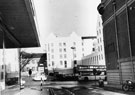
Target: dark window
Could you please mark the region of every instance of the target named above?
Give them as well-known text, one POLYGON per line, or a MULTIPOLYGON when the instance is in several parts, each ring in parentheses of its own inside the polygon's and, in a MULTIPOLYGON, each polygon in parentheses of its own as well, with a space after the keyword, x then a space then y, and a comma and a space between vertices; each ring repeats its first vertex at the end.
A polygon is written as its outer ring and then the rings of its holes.
POLYGON ((5 73, 1 72, 1 80, 5 79, 4 78, 4 74, 5 73))
POLYGON ((67 68, 67 61, 64 61, 65 65, 65 68, 67 68))

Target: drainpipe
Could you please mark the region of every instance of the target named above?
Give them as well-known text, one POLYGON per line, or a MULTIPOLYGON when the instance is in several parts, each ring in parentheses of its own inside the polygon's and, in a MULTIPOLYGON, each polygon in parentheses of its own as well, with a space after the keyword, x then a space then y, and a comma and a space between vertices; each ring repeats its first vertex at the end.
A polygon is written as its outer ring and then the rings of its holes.
POLYGON ((134 67, 132 54, 131 41, 130 35, 129 22, 129 17, 128 10, 128 6, 127 2, 128 4, 127 0, 126 0, 125 4, 126 2, 126 11, 127 23, 128 35, 129 46, 130 54, 131 63, 132 67, 131 65, 132 69, 132 80, 134 80, 135 78, 134 71, 134 67))
MULTIPOLYGON (((116 11, 116 2, 117 1, 113 0, 112 1, 113 6, 114 14, 115 28, 116 40, 117 55, 118 59, 119 60, 120 58, 119 46, 118 35, 118 31, 117 24, 116 11)), ((121 65, 119 61, 118 61, 119 66, 119 70, 120 78, 120 85, 122 82, 122 78, 121 65)))
POLYGON ((20 88, 21 91, 21 67, 22 59, 21 48, 18 49, 19 53, 19 76, 18 80, 20 88))
POLYGON ((5 55, 5 33, 4 29, 2 35, 3 33, 3 65, 4 69, 3 67, 4 71, 3 73, 4 85, 4 89, 6 85, 5 84, 6 80, 5 82, 6 70, 5 55))

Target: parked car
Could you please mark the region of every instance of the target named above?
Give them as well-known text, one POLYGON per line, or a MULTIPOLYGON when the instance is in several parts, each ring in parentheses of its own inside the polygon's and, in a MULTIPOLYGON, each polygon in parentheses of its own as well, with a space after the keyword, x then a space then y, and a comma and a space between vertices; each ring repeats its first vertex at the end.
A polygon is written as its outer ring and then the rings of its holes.
POLYGON ((22 80, 22 77, 21 80, 21 88, 24 88, 25 82, 25 80, 22 80))
POLYGON ((40 80, 46 81, 47 79, 47 75, 43 74, 45 73, 39 73, 39 72, 35 74, 33 78, 34 81, 42 81, 40 80))
POLYGON ((18 83, 18 77, 13 77, 11 78, 6 78, 6 83, 5 81, 6 85, 14 85, 18 83))

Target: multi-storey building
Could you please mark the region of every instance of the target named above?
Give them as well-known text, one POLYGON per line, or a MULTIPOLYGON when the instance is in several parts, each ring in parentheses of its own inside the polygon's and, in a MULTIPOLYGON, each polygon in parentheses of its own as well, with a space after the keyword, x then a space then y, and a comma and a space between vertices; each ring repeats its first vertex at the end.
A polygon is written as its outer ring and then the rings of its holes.
POLYGON ((111 84, 122 84, 124 81, 129 79, 134 80, 135 78, 135 66, 134 62, 135 50, 135 36, 134 38, 135 32, 134 33, 135 27, 134 29, 135 22, 135 18, 134 20, 135 12, 135 0, 101 0, 101 4, 99 4, 98 9, 99 13, 102 15, 103 25, 103 29, 105 48, 105 52, 106 60, 108 83, 111 84))
POLYGON ((97 58, 99 65, 106 65, 105 62, 105 56, 104 47, 104 43, 103 32, 102 21, 101 16, 98 15, 97 24, 97 42, 96 49, 98 56, 97 54, 98 57, 97 58))
POLYGON ((66 37, 60 37, 56 36, 53 34, 50 35, 46 41, 47 41, 46 46, 47 56, 48 70, 49 70, 55 71, 59 69, 59 70, 63 70, 62 73, 72 73, 72 68, 73 70, 74 65, 73 61, 76 60, 80 60, 82 57, 87 55, 91 53, 92 51, 92 47, 93 39, 90 39, 92 40, 87 42, 83 40, 85 38, 80 36, 78 36, 74 31, 70 36, 66 37))
MULTIPOLYGON (((80 62, 77 64, 84 65, 106 65, 105 62, 105 58, 104 47, 103 36, 102 21, 101 16, 98 16, 97 25, 96 32, 97 30, 97 35, 96 40, 95 38, 91 47, 93 47, 91 54, 90 52, 89 55, 82 57, 82 59, 77 61, 80 62)), ((88 49, 90 49, 89 47, 88 49)))

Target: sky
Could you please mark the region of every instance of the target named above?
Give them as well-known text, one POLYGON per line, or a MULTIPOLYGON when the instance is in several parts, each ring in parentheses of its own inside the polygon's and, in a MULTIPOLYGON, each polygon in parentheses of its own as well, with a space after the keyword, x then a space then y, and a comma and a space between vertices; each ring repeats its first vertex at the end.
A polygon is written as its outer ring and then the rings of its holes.
POLYGON ((97 17, 98 13, 97 11, 97 7, 101 0, 34 0, 35 9, 37 18, 40 35, 41 39, 44 40, 50 33, 54 33, 57 36, 67 36, 71 34, 72 32, 76 32, 78 35, 83 36, 89 36, 96 35, 96 31, 97 17))

